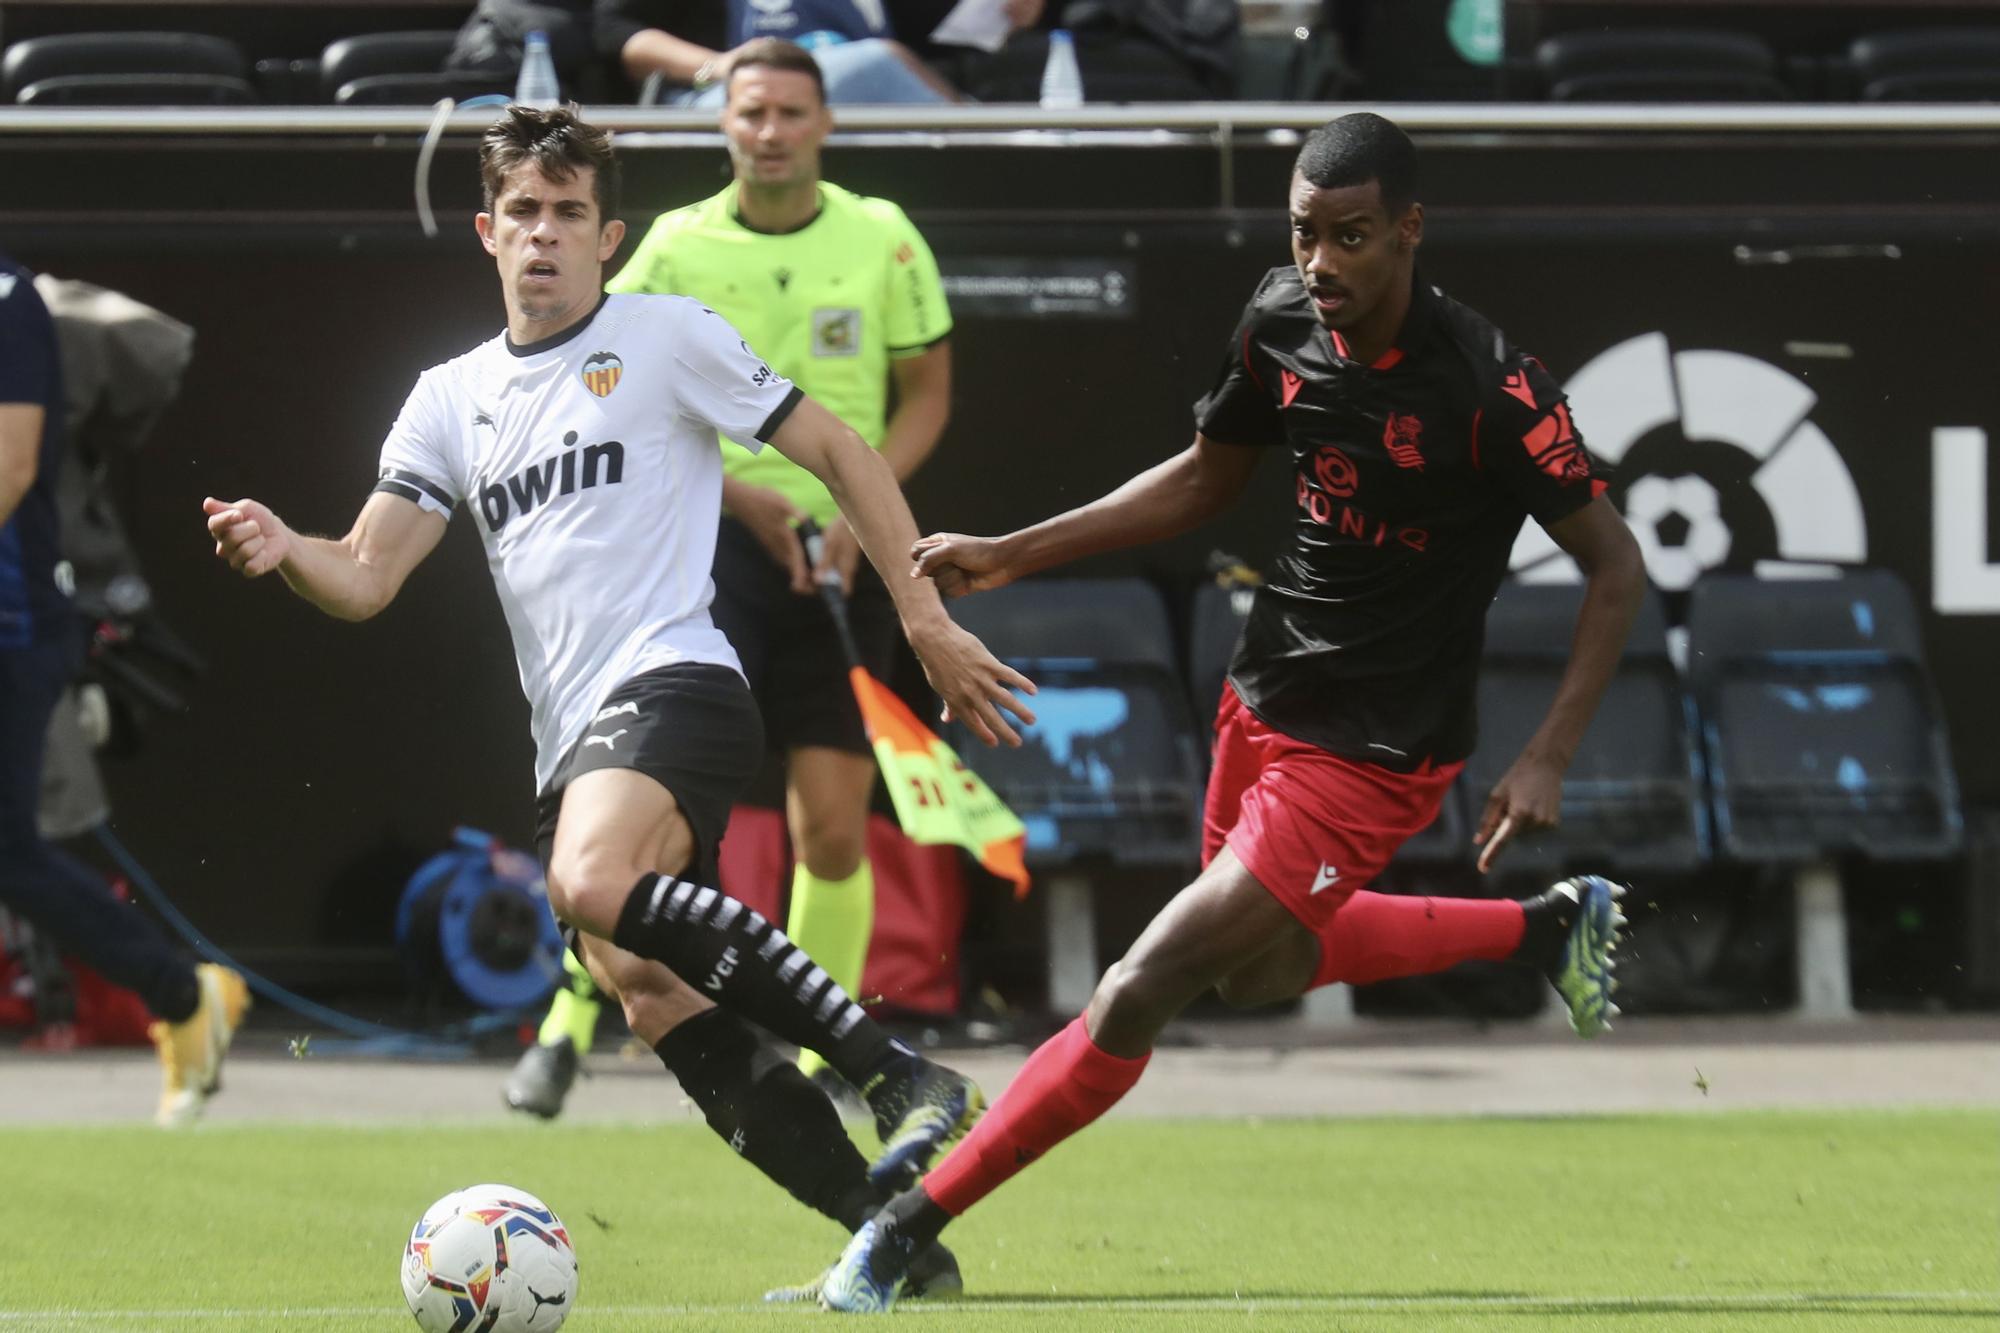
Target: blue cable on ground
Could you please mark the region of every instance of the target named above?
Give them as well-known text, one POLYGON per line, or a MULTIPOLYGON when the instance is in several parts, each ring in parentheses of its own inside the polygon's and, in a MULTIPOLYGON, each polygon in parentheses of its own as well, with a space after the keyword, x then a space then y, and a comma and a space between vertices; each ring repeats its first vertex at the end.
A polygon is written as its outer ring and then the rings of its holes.
POLYGON ((519 1021, 516 1015, 488 1014, 434 1033, 422 1033, 361 1019, 300 996, 244 966, 207 938, 177 907, 111 831, 107 823, 99 823, 92 832, 138 891, 199 954, 241 973, 252 992, 289 1011, 345 1034, 346 1039, 325 1044, 325 1049, 345 1054, 397 1055, 438 1059, 464 1059, 472 1055, 472 1039, 485 1033, 504 1030, 519 1021))

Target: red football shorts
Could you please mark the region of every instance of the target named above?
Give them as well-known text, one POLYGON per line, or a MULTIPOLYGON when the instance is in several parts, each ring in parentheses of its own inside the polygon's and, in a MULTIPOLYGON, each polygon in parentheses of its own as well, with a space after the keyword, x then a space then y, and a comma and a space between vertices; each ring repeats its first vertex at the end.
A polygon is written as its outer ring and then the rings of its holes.
POLYGON ((1310 930, 1320 934, 1350 894, 1369 885, 1406 840, 1429 826, 1464 763, 1425 767, 1407 774, 1340 757, 1267 727, 1226 684, 1216 723, 1213 761, 1204 814, 1203 865, 1210 861, 1226 842, 1255 878, 1310 930))

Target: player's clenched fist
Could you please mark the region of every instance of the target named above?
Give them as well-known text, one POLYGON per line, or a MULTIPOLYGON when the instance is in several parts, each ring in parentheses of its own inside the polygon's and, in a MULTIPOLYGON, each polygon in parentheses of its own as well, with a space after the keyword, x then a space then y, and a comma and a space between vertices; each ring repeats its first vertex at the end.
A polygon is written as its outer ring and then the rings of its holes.
POLYGON ((1014 576, 1006 569, 998 540, 941 532, 920 538, 912 545, 913 577, 928 577, 935 581, 941 594, 949 598, 994 589, 1012 581, 1014 576))
POLYGON ((268 573, 279 566, 291 552, 292 533, 266 505, 247 499, 227 503, 209 496, 202 501, 208 530, 216 544, 216 554, 236 570, 252 578, 268 573))

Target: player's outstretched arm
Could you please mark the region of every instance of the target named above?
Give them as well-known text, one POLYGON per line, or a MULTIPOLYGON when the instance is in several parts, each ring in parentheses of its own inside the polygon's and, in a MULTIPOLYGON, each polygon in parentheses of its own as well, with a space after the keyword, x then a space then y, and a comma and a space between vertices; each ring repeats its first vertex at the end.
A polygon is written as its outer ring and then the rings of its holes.
POLYGON ((1576 561, 1586 578, 1586 591, 1574 630, 1569 659, 1555 698, 1539 728, 1492 791, 1473 841, 1484 847, 1477 866, 1483 874, 1512 836, 1558 823, 1563 775, 1618 665, 1627 634, 1644 593, 1646 577, 1642 553, 1619 512, 1602 495, 1547 528, 1550 535, 1576 561))
POLYGON ((368 499, 347 537, 336 540, 298 534, 262 503, 247 498, 228 503, 211 497, 202 503, 217 556, 246 577, 255 579, 276 569, 292 591, 336 618, 359 622, 376 614, 392 601, 410 572, 433 550, 446 529, 446 520, 399 496, 377 491, 368 499))
POLYGON ((1028 678, 995 659, 979 640, 950 621, 933 584, 901 575, 902 556, 916 538, 915 523, 888 463, 857 434, 809 397, 802 399, 767 443, 824 482, 894 599, 907 636, 933 686, 944 701, 947 717, 958 716, 985 744, 1021 743, 1003 713, 1032 724, 1035 716, 1012 691, 1035 692, 1028 678))
POLYGON ((910 553, 918 576, 931 578, 948 597, 994 588, 1035 572, 1105 551, 1155 542, 1179 535, 1220 514, 1241 494, 1260 456, 1257 449, 1217 442, 1198 433, 1189 448, 1141 473, 1102 498, 1006 536, 992 539, 937 533, 914 543, 910 553))

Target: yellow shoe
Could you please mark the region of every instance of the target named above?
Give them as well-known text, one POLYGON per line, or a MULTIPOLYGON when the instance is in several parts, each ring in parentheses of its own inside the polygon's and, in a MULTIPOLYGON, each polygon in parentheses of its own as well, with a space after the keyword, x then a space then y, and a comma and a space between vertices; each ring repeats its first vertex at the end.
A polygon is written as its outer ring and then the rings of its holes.
POLYGON ((196 1012, 180 1024, 157 1021, 148 1028, 163 1070, 163 1087, 155 1121, 164 1127, 176 1127, 192 1122, 200 1113, 207 1098, 220 1088, 220 1063, 251 1002, 248 987, 236 971, 214 964, 200 964, 196 969, 200 997, 196 1012))

